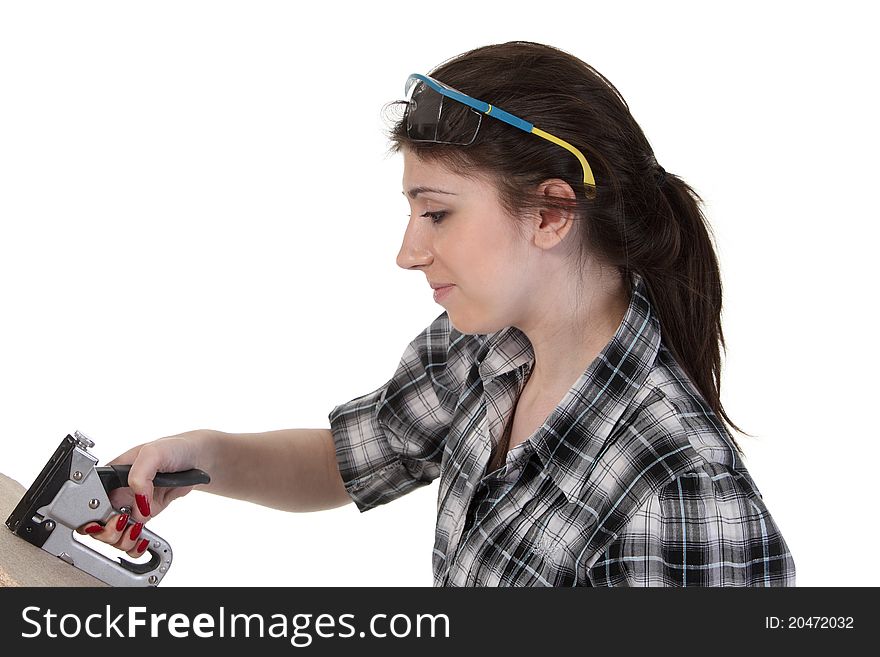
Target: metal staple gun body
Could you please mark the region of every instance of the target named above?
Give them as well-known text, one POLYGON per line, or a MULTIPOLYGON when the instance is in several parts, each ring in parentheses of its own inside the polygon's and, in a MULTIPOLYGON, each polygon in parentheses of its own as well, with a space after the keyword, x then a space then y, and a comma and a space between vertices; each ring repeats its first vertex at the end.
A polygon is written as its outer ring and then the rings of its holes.
MULTIPOLYGON (((115 561, 75 538, 76 529, 90 522, 105 524, 116 511, 109 500, 109 493, 115 488, 128 486, 129 465, 97 466, 98 459, 88 451, 95 443, 80 431, 67 435, 6 521, 7 527, 20 537, 112 586, 157 586, 172 564, 172 551, 169 543, 145 527, 140 535, 149 541, 148 549, 150 560, 141 564, 120 557, 115 561)), ((186 486, 210 483, 210 477, 200 469, 174 473, 158 473, 152 482, 158 487, 186 486)))

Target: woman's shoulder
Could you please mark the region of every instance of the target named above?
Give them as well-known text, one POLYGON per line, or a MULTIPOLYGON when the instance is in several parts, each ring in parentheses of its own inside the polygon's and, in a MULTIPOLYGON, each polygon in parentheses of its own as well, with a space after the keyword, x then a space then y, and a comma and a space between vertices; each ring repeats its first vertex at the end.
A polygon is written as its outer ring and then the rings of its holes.
POLYGON ((667 438, 676 446, 688 451, 693 467, 698 468, 708 464, 717 464, 736 470, 746 470, 738 449, 721 417, 716 414, 680 365, 662 344, 655 362, 649 373, 639 397, 643 402, 636 407, 630 421, 636 424, 655 422, 659 424, 667 438))
POLYGON ((790 551, 728 431, 668 353, 661 354, 627 412, 615 428, 598 469, 615 475, 601 480, 606 499, 619 501, 603 526, 608 539, 597 547, 603 553, 596 565, 600 578, 619 564, 619 575, 632 582, 668 584, 686 576, 688 584, 794 585, 795 570, 790 551), (687 558, 698 560, 689 567, 669 563, 670 556, 686 544, 692 547, 687 558), (746 548, 742 554, 724 553, 731 538, 746 548), (649 543, 657 550, 639 560, 637 551, 649 543), (719 562, 699 562, 699 555, 721 554, 719 562), (756 559, 748 557, 760 548, 770 551, 756 559), (654 557, 663 567, 654 568, 654 557), (740 556, 748 562, 738 565, 740 556))
MULTIPOLYGON (((662 349, 644 382, 616 423, 600 456, 600 472, 615 473, 612 477, 604 477, 601 486, 624 487, 634 503, 669 487, 676 488, 682 477, 717 477, 727 472, 736 477, 742 485, 760 495, 728 430, 689 380, 683 370, 662 349)), ((610 499, 615 499, 614 491, 608 491, 610 499)))

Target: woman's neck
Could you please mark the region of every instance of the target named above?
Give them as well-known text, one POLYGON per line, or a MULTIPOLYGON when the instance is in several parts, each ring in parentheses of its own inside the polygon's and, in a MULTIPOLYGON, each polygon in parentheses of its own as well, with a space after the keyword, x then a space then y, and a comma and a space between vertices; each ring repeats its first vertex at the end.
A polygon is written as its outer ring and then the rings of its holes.
POLYGON ((626 284, 621 277, 616 285, 603 288, 595 287, 591 293, 586 293, 575 311, 568 301, 559 300, 541 304, 534 314, 534 320, 517 327, 528 337, 534 352, 535 360, 527 385, 529 403, 544 403, 552 398, 559 397, 558 402, 589 366, 615 334, 625 315, 629 305, 629 294, 626 284))

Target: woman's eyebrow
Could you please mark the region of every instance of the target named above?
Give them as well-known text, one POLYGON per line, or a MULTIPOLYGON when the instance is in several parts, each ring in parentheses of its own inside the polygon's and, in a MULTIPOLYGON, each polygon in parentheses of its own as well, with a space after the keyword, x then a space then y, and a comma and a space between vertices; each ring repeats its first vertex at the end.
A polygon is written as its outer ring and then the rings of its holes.
POLYGON ((456 195, 455 193, 443 190, 436 188, 434 188, 423 186, 411 188, 408 192, 402 192, 405 196, 409 196, 411 199, 415 199, 420 193, 436 193, 452 195, 456 195))

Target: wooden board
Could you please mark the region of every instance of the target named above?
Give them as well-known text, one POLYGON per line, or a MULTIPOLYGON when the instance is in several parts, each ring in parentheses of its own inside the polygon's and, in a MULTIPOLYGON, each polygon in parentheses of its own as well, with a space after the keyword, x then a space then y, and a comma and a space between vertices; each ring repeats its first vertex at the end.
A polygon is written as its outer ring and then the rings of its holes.
POLYGON ((106 586, 106 584, 43 550, 32 545, 12 532, 4 523, 26 491, 24 487, 12 479, 0 473, 0 531, 0 587, 17 586, 37 587, 42 586, 84 587, 106 586))

